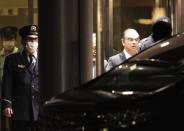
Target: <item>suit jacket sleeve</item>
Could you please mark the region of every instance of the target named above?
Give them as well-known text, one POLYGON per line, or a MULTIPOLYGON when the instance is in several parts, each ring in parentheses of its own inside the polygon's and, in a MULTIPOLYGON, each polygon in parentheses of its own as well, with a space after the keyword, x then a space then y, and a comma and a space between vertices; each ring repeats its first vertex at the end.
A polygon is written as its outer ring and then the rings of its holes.
POLYGON ((124 61, 126 60, 125 54, 123 53, 124 52, 120 53, 109 58, 108 63, 106 67, 106 71, 108 71, 114 67, 120 64, 124 61))
POLYGON ((12 66, 12 62, 9 56, 7 56, 5 60, 3 73, 2 84, 2 107, 3 109, 9 107, 11 108, 11 102, 12 104, 11 100, 12 86, 12 71, 13 67, 12 66))
POLYGON ((145 38, 140 41, 140 44, 138 48, 137 53, 139 53, 144 50, 148 48, 153 45, 154 41, 151 35, 149 37, 145 38))
POLYGON ((108 71, 114 67, 113 61, 112 57, 110 57, 107 64, 105 68, 105 71, 108 71))

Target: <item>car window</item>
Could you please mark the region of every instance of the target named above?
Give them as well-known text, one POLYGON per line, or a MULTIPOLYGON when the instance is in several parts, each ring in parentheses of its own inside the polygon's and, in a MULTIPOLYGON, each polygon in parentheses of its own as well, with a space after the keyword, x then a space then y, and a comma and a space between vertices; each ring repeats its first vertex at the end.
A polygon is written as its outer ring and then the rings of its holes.
POLYGON ((84 89, 91 90, 103 90, 110 91, 114 90, 118 91, 126 90, 145 91, 151 91, 159 88, 174 82, 175 81, 179 79, 178 75, 176 74, 175 70, 173 70, 172 66, 168 65, 166 69, 165 67, 167 66, 154 66, 154 63, 151 67, 151 64, 147 65, 135 65, 137 64, 131 66, 127 66, 127 68, 122 68, 124 69, 117 68, 109 73, 108 73, 102 77, 98 78, 95 82, 91 82, 91 84, 89 84, 85 85, 89 88, 86 88, 84 85, 84 89))
POLYGON ((183 57, 184 59, 184 47, 179 47, 181 48, 176 48, 172 50, 167 50, 169 51, 163 52, 161 53, 152 57, 152 58, 157 59, 169 61, 178 61, 182 59, 183 57))
POLYGON ((184 58, 184 52, 183 54, 184 46, 184 34, 180 34, 180 35, 173 36, 173 37, 167 40, 162 41, 157 43, 151 47, 145 50, 131 59, 129 60, 134 60, 141 59, 139 60, 150 59, 157 59, 169 61, 178 61, 184 58))

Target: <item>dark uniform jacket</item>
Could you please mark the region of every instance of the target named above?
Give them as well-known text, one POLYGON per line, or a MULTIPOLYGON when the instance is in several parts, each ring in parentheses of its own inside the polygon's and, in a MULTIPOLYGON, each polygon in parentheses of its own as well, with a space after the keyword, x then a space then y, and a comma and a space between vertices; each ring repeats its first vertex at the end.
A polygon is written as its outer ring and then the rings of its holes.
POLYGON ((2 108, 4 109, 7 107, 11 107, 13 110, 13 114, 12 119, 17 120, 37 120, 38 114, 38 93, 39 89, 38 84, 38 61, 37 61, 34 69, 31 69, 28 61, 26 53, 23 51, 19 51, 21 52, 14 53, 7 56, 5 60, 4 67, 3 77, 2 86, 2 108))
POLYGON ((138 43, 140 43, 138 47, 137 53, 139 53, 144 50, 148 48, 153 45, 154 45, 155 40, 154 40, 152 35, 151 35, 148 37, 143 39, 138 43))
POLYGON ((106 68, 106 71, 108 71, 114 67, 120 64, 124 61, 126 60, 126 58, 124 53, 122 50, 122 52, 109 58, 106 68))

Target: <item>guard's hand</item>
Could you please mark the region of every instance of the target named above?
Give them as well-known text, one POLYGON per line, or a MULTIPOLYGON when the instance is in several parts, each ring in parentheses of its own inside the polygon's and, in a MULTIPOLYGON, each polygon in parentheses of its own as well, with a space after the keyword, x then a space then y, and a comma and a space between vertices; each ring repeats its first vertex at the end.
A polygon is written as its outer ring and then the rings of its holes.
POLYGON ((5 108, 3 111, 4 115, 9 118, 9 116, 10 118, 13 113, 13 110, 10 108, 5 108))

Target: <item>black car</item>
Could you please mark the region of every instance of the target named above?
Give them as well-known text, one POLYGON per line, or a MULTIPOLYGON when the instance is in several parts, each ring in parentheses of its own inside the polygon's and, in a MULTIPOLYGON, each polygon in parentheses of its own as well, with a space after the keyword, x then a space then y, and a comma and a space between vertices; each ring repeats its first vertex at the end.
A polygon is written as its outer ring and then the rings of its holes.
POLYGON ((168 128, 178 130, 176 129, 184 130, 184 108, 183 108, 184 92, 184 33, 180 33, 166 40, 161 41, 137 55, 127 60, 120 65, 114 68, 108 72, 95 79, 88 82, 78 87, 60 94, 54 97, 43 105, 40 111, 39 122, 39 130, 42 131, 123 131, 132 130, 130 131, 141 130, 164 129, 168 128))

